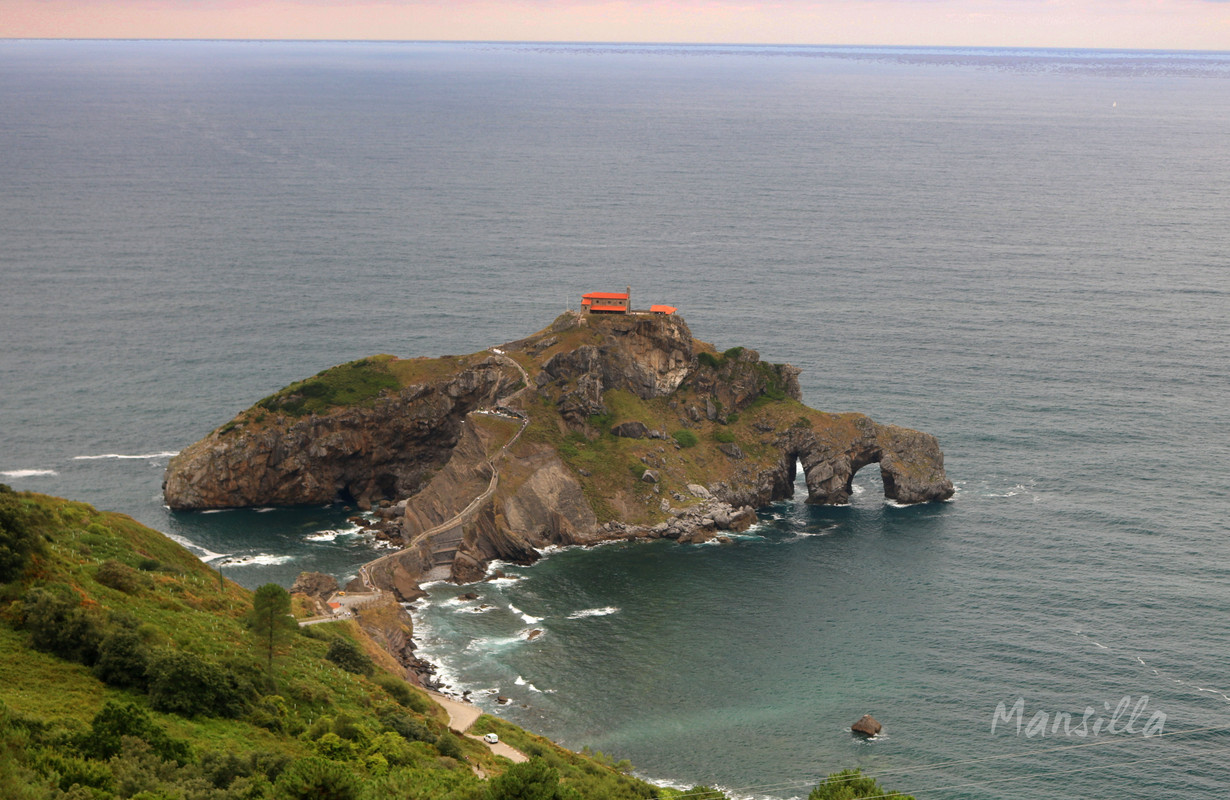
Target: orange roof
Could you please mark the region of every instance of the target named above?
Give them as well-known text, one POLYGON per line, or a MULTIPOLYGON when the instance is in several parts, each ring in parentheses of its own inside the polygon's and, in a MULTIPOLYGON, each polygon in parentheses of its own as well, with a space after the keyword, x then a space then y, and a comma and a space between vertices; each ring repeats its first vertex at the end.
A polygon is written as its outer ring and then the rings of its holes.
POLYGON ((590 299, 603 299, 607 300, 620 299, 628 300, 628 293, 596 292, 591 292, 583 295, 583 298, 590 299))
POLYGON ((590 305, 590 311, 618 311, 622 312, 627 310, 626 306, 620 305, 590 305))
POLYGON ((589 297, 585 297, 582 301, 582 305, 584 306, 591 305, 592 301, 589 297))
POLYGON ((665 305, 651 305, 650 310, 651 313, 673 314, 677 309, 676 307, 665 305))

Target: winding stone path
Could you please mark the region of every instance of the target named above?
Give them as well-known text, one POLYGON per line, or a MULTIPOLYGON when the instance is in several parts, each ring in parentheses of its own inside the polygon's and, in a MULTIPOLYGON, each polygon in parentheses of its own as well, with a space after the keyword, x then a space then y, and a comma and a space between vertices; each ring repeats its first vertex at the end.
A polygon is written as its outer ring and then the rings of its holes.
MULTIPOLYGON (((458 527, 466 521, 492 497, 499 484, 499 472, 498 463, 508 449, 518 440, 529 424, 529 416, 522 416, 519 430, 508 441, 503 444, 498 452, 487 460, 492 470, 492 476, 486 489, 452 518, 416 535, 404 548, 376 559, 362 566, 359 571, 360 579, 367 588, 374 592, 382 591, 371 582, 370 570, 398 556, 402 551, 413 548, 432 537, 458 527)), ((497 407, 515 399, 530 388, 529 374, 516 360, 502 353, 492 353, 494 357, 514 367, 522 376, 522 387, 508 396, 496 400, 497 407)), ((469 413, 492 416, 507 416, 497 412, 481 410, 469 413)), ((433 569, 448 564, 436 564, 433 557, 433 569)), ((440 551, 447 552, 447 548, 440 551)))

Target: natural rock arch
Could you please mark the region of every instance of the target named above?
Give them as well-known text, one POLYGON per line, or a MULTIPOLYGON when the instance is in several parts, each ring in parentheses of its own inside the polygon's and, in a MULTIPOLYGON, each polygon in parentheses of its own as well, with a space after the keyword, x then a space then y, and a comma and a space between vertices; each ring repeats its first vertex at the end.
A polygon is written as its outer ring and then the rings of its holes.
POLYGON ((782 474, 777 484, 782 497, 792 496, 798 465, 802 465, 808 491, 807 504, 836 505, 848 503, 853 490, 853 477, 860 470, 873 463, 879 463, 886 498, 904 504, 945 500, 952 496, 955 489, 944 473, 942 452, 934 436, 894 425, 879 425, 862 416, 853 422, 853 435, 847 439, 821 438, 809 429, 794 429, 780 440, 782 474))

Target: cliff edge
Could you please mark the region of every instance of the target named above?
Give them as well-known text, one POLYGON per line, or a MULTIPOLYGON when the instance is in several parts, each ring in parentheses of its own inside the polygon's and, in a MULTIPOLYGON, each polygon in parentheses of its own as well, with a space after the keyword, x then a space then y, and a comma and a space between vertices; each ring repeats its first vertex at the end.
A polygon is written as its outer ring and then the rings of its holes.
POLYGON ((801 464, 810 504, 843 504, 851 497, 853 476, 866 465, 879 463, 886 497, 903 504, 945 500, 953 494, 936 437, 851 413, 831 414, 802 405, 797 368, 761 361, 756 351, 737 347, 721 352, 694 337, 678 315, 591 315, 569 312, 532 336, 468 356, 411 359, 377 356, 332 368, 264 399, 171 460, 164 481, 165 500, 174 510, 350 502, 375 512, 380 530, 401 549, 368 565, 363 580, 413 598, 422 579, 478 580, 493 558, 528 564, 549 544, 589 544, 613 538, 667 536, 695 542, 752 523, 754 508, 792 496, 801 464))

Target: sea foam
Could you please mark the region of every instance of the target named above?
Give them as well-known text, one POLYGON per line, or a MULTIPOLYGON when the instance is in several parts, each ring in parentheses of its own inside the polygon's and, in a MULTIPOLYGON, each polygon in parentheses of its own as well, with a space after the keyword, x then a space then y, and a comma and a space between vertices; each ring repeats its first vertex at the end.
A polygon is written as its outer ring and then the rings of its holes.
POLYGON ((0 476, 14 479, 32 477, 51 476, 55 476, 59 474, 57 471, 48 469, 25 469, 21 470, 0 471, 0 476))
POLYGON ((72 460, 79 461, 102 460, 108 459, 129 460, 143 460, 150 459, 169 458, 178 455, 178 451, 162 451, 157 453, 137 454, 123 454, 113 453, 94 455, 75 456, 72 460))
POLYGON ((605 616, 617 613, 620 609, 612 606, 605 607, 579 610, 569 614, 568 619, 581 619, 591 617, 605 616))

